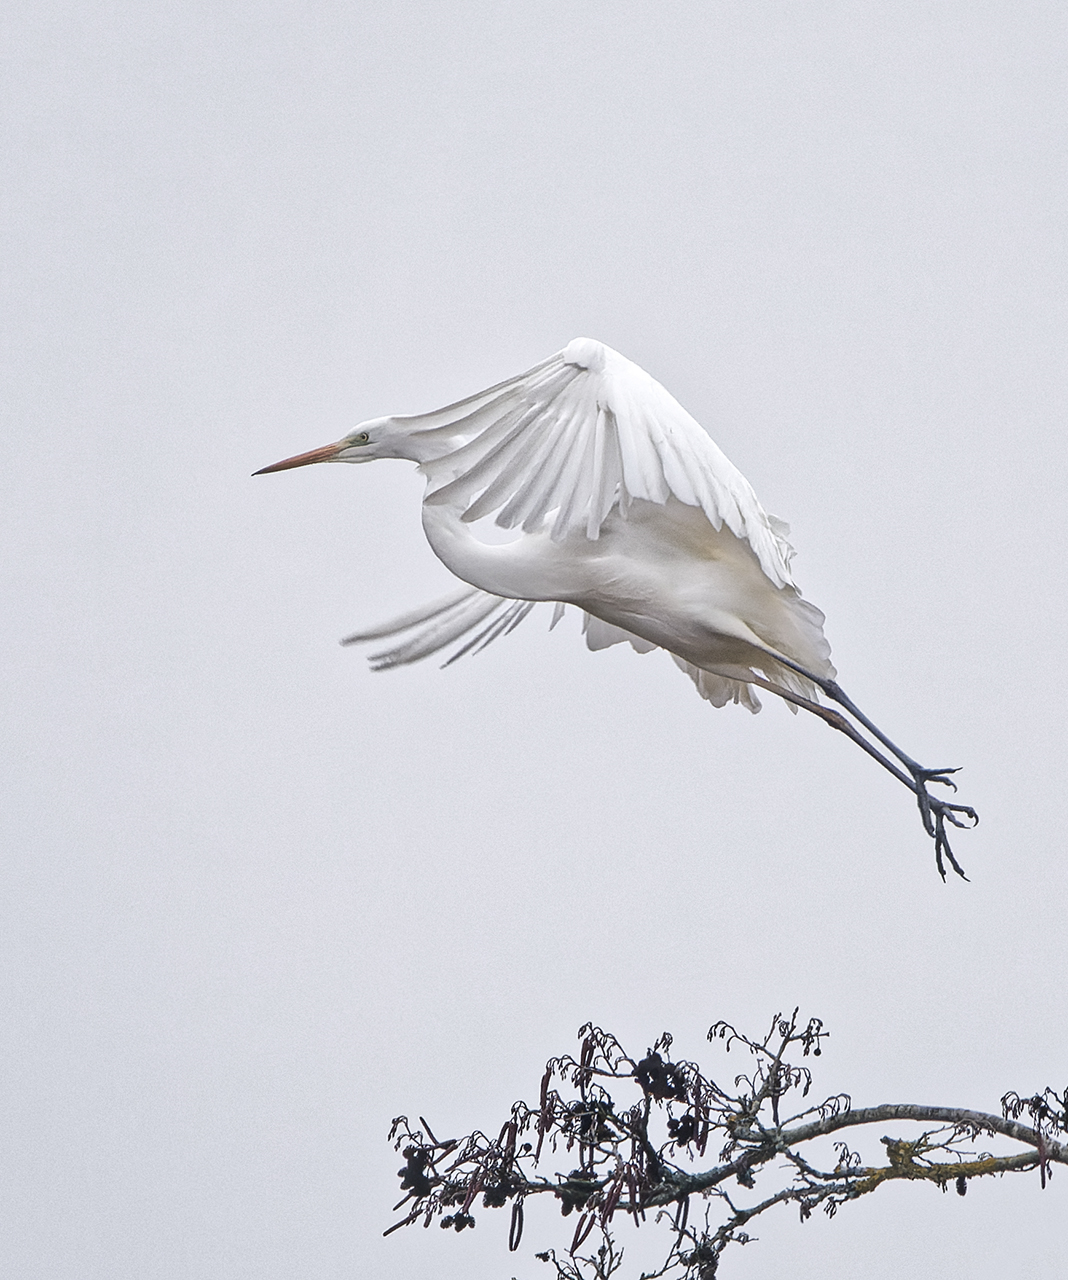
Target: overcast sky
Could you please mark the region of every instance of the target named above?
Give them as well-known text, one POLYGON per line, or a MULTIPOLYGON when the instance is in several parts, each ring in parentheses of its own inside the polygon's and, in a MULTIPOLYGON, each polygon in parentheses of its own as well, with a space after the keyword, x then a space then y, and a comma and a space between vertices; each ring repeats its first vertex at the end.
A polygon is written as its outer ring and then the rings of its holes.
MULTIPOLYGON (((482 1211, 475 1232, 382 1234, 398 1192, 386 1130, 397 1112, 423 1113, 443 1133, 495 1126, 590 1018, 641 1051, 668 1028, 679 1052, 732 1075, 702 1034, 720 1016, 754 1031, 796 1004, 831 1028, 814 1087, 865 1104, 908 1100, 997 1110, 1004 1091, 1066 1085, 1065 489, 1068 16, 1062 3, 581 3, 10 0, 1 23, 3 113, 3 666, 10 685, 3 823, 3 1268, 23 1280, 253 1280, 545 1276, 532 1251, 565 1242, 558 1217, 531 1213, 521 1253, 506 1254, 506 1220, 482 1211), (575 616, 548 635, 548 609, 474 660, 377 675, 336 639, 450 589, 419 527, 420 481, 408 463, 313 468, 251 480, 255 468, 333 439, 371 415, 428 410, 528 367, 583 333, 613 344, 669 386, 792 529, 800 586, 823 611, 843 687, 922 762, 962 766, 961 795, 983 818, 955 843, 972 881, 941 884, 910 797, 870 761, 811 717, 708 707, 664 655, 585 651, 575 616)), ((730 1278, 1063 1277, 1068 1253, 1068 1176, 973 1184, 967 1199, 900 1185, 803 1227, 787 1209, 723 1266, 730 1278)))

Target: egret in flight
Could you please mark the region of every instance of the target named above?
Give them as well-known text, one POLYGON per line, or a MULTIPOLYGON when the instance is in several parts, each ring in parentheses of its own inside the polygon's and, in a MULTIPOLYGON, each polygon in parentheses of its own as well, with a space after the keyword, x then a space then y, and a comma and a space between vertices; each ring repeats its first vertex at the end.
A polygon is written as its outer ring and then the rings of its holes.
POLYGON ((836 683, 821 612, 802 598, 791 576, 788 527, 764 510, 750 485, 700 426, 662 386, 633 362, 595 340, 579 338, 528 371, 432 413, 370 419, 338 441, 265 467, 258 475, 319 462, 363 462, 392 457, 414 462, 428 480, 422 507, 423 528, 435 554, 466 586, 448 598, 351 637, 343 643, 385 640, 391 645, 370 658, 376 670, 413 662, 458 644, 449 662, 517 627, 538 601, 555 603, 554 626, 567 603, 584 610, 586 642, 592 650, 627 641, 640 652, 664 648, 713 706, 735 702, 757 712, 757 687, 818 716, 860 746, 914 793, 943 878, 946 861, 963 876, 947 837, 947 824, 960 827, 978 820, 973 809, 930 794, 930 783, 954 787, 951 769, 925 769, 901 750, 868 719, 836 683), (489 519, 515 533, 511 540, 483 536, 489 519))

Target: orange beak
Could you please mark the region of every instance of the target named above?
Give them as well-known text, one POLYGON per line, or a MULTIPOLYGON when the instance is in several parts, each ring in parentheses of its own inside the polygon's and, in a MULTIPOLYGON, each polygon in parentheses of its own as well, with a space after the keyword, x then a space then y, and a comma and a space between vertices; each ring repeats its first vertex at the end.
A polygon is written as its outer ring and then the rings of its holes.
POLYGON ((263 468, 252 475, 259 475, 336 459, 342 448, 341 443, 332 443, 283 460, 263 468))

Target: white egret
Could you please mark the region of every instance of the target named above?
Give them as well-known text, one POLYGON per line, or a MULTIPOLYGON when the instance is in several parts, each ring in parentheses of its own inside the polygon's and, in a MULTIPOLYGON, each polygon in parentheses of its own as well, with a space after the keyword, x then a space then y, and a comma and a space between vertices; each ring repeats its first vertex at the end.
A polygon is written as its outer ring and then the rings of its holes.
POLYGON ((698 424, 659 383, 632 362, 598 341, 580 338, 528 371, 430 414, 376 418, 362 423, 339 441, 263 468, 261 474, 319 462, 361 462, 394 457, 415 462, 428 480, 421 513, 428 542, 445 565, 467 586, 447 599, 346 639, 345 643, 387 639, 395 644, 370 658, 376 670, 414 662, 460 641, 449 662, 513 629, 539 601, 555 602, 554 626, 567 603, 584 610, 586 642, 594 650, 625 641, 641 652, 663 647, 693 680, 701 696, 719 707, 732 700, 754 712, 761 708, 753 687, 764 688, 846 734, 915 794, 944 879, 944 858, 963 875, 948 843, 946 826, 978 821, 973 809, 929 795, 930 782, 953 786, 950 769, 925 769, 900 750, 856 707, 836 683, 821 612, 802 598, 791 577, 787 527, 764 511, 749 484, 698 424), (511 541, 481 536, 490 516, 502 529, 518 531, 511 541), (818 701, 820 692, 853 718, 818 701))

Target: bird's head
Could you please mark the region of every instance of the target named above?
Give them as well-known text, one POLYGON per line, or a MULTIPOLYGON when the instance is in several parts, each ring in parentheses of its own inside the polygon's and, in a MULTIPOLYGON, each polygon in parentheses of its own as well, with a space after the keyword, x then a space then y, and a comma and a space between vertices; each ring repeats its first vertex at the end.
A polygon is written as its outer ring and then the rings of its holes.
POLYGON ((401 458, 409 456, 404 448, 405 435, 397 430, 396 419, 385 417, 364 422, 338 441, 283 460, 263 468, 252 474, 259 475, 321 462, 341 462, 358 463, 383 458, 401 458))

